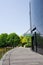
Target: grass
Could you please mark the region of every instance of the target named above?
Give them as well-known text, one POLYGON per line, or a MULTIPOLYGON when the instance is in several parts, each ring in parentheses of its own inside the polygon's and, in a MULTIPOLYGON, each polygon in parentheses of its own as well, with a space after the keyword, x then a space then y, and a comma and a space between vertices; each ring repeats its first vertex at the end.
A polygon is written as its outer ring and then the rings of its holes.
POLYGON ((6 48, 0 48, 0 60, 4 54, 8 51, 12 49, 13 48, 10 47, 6 48))

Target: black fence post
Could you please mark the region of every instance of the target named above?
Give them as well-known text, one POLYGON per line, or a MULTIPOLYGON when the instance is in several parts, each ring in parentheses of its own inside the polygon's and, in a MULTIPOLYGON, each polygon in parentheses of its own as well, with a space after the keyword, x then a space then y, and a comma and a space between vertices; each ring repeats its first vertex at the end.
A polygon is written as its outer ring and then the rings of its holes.
POLYGON ((34 52, 34 46, 33 42, 34 40, 34 36, 32 36, 32 49, 34 52))
POLYGON ((35 41, 36 51, 37 53, 37 35, 35 31, 35 41))

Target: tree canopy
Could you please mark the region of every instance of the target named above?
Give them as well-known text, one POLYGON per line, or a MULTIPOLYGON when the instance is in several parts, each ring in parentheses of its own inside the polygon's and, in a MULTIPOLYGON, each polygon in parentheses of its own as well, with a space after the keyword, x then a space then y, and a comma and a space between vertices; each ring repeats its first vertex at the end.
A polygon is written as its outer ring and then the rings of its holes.
POLYGON ((8 34, 6 33, 2 33, 0 36, 0 47, 4 47, 7 46, 7 40, 8 34))
POLYGON ((10 33, 9 35, 6 33, 4 33, 0 35, 0 47, 7 47, 5 46, 15 47, 20 43, 20 39, 18 35, 15 33, 10 33))
POLYGON ((10 33, 12 34, 9 34, 7 40, 8 42, 8 46, 12 46, 15 47, 19 44, 20 40, 19 36, 15 33, 10 33))

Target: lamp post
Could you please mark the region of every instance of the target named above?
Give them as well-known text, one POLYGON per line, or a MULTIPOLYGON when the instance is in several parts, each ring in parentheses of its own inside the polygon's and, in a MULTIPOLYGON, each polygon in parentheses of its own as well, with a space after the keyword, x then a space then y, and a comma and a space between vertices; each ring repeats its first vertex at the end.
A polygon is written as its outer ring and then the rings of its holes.
POLYGON ((30 12, 29 10, 30 20, 30 31, 32 35, 31 29, 32 31, 32 27, 31 16, 31 2, 29 2, 29 6, 30 12))

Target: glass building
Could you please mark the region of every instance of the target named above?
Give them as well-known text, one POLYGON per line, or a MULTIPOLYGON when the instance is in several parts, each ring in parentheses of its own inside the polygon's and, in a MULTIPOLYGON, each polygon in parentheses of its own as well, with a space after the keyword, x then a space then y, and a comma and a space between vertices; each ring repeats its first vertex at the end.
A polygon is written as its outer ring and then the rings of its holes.
POLYGON ((32 17, 31 15, 32 21, 32 25, 33 27, 36 26, 38 30, 42 35, 43 33, 43 0, 31 0, 31 13, 32 17))
POLYGON ((32 28, 36 27, 37 39, 37 43, 38 47, 43 48, 43 0, 31 0, 31 16, 32 28), (40 33, 40 34, 39 35, 39 33, 40 33))

